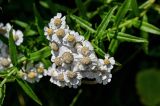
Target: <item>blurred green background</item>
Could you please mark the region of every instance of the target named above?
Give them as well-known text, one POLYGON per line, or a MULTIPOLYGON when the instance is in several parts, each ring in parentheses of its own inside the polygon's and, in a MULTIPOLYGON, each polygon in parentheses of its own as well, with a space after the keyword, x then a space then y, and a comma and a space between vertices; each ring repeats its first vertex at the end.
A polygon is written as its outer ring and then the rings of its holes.
MULTIPOLYGON (((151 34, 149 34, 149 50, 148 54, 144 53, 141 46, 137 44, 131 43, 121 43, 118 48, 114 56, 116 61, 122 64, 122 67, 117 67, 112 71, 113 75, 112 82, 104 86, 99 84, 90 85, 84 84, 77 89, 69 88, 60 88, 54 85, 49 82, 49 77, 45 77, 38 83, 34 84, 30 84, 33 89, 42 102, 44 106, 108 106, 160 106, 160 36, 151 34)), ((83 18, 87 20, 93 24, 95 28, 101 21, 101 17, 102 13, 106 12, 115 5, 119 5, 124 2, 121 0, 82 0, 83 5, 77 2, 80 0, 16 0, 0 0, 0 22, 6 23, 8 22, 12 23, 15 29, 20 29, 23 31, 25 30, 17 24, 16 24, 15 20, 19 20, 28 23, 34 31, 36 29, 34 25, 35 20, 34 18, 33 5, 35 5, 45 24, 46 25, 53 16, 58 12, 64 13, 62 15, 73 14, 83 18), (87 14, 88 14, 92 17, 87 19, 87 14), (81 7, 85 11, 79 11, 81 7), (96 9, 99 8, 99 11, 96 9)), ((37 104, 26 95, 16 82, 13 83, 8 83, 7 85, 6 96, 4 102, 4 106, 40 106, 37 104)), ((160 1, 156 0, 152 5, 147 11, 148 22, 160 28, 160 1)), ((67 22, 74 30, 79 31, 78 27, 74 27, 73 21, 69 18, 67 18, 67 22)), ((141 32, 135 28, 132 28, 129 33, 133 33, 134 35, 139 36, 141 32)), ((147 1, 145 0, 137 0, 138 6, 147 1)), ((33 43, 30 44, 32 48, 36 43, 33 43)), ((35 37, 29 38, 34 41, 35 37)), ((108 46, 107 42, 104 46, 108 46)))

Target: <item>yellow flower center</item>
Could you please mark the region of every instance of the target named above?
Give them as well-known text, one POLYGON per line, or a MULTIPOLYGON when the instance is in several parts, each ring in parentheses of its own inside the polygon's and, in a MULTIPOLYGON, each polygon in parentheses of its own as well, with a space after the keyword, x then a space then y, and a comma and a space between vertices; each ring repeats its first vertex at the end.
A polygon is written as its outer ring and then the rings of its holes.
POLYGON ((81 60, 81 63, 85 65, 89 65, 91 63, 91 59, 87 56, 85 58, 84 56, 81 60))
POLYGON ((54 21, 54 24, 57 26, 59 26, 62 22, 60 18, 56 18, 54 21))
POLYGON ((47 32, 49 36, 53 34, 53 31, 50 27, 49 29, 48 27, 47 32))
POLYGON ((70 79, 77 77, 77 73, 70 71, 67 72, 67 77, 72 78, 70 79))
POLYGON ((63 81, 64 81, 64 75, 63 74, 59 74, 56 78, 58 79, 56 80, 63 81))
POLYGON ((75 39, 74 35, 68 35, 67 40, 69 42, 74 42, 75 40, 75 39))
POLYGON ((62 56, 63 62, 64 62, 68 64, 72 63, 74 59, 73 55, 69 52, 65 52, 62 56))
POLYGON ((87 56, 89 53, 89 48, 84 46, 81 48, 81 51, 82 55, 87 56))
POLYGON ((56 51, 60 50, 59 49, 58 45, 54 42, 53 42, 49 44, 51 45, 50 46, 52 50, 56 51))
POLYGON ((63 38, 65 33, 64 29, 59 29, 55 32, 57 36, 62 38, 62 36, 63 38))
POLYGON ((0 60, 1 65, 5 67, 9 67, 10 63, 8 60, 9 59, 3 58, 1 62, 0 60))
POLYGON ((55 66, 61 66, 62 64, 62 62, 61 57, 57 57, 54 59, 54 63, 57 65, 55 66))
POLYGON ((104 59, 104 64, 109 65, 107 64, 111 64, 110 63, 109 59, 104 59))
POLYGON ((28 78, 32 79, 36 77, 37 74, 34 72, 29 72, 28 74, 28 78))
POLYGON ((42 74, 44 72, 44 68, 42 67, 38 67, 37 70, 38 73, 42 74))

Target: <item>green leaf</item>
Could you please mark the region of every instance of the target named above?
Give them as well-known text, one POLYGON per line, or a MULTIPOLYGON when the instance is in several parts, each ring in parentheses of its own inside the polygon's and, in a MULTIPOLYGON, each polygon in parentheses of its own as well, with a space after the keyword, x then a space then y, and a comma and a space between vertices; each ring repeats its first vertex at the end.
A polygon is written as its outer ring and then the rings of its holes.
POLYGON ((45 39, 44 34, 44 30, 43 32, 44 26, 43 19, 41 17, 39 13, 36 8, 35 3, 33 6, 33 9, 35 17, 35 24, 37 28, 38 32, 40 35, 41 36, 45 39))
MULTIPOLYGON (((147 32, 141 31, 140 33, 141 37, 147 40, 148 40, 149 34, 147 32)), ((142 44, 144 52, 147 54, 148 54, 148 47, 149 43, 144 43, 146 44, 142 44)), ((148 19, 146 15, 145 16, 144 14, 143 19, 146 23, 147 21, 148 23, 148 19)))
POLYGON ((106 29, 108 25, 111 20, 111 18, 114 12, 117 7, 117 6, 114 7, 109 10, 109 11, 104 17, 102 21, 98 27, 96 33, 95 32, 95 37, 100 38, 102 35, 103 37, 104 32, 106 29))
POLYGON ((13 37, 13 35, 12 30, 13 32, 12 28, 9 33, 9 52, 11 59, 12 64, 15 66, 17 65, 17 52, 15 43, 13 37))
POLYGON ((13 22, 23 28, 27 28, 29 25, 25 22, 18 20, 13 20, 13 22))
POLYGON ((148 69, 146 70, 142 70, 142 71, 138 73, 136 80, 136 86, 139 94, 143 103, 148 106, 160 106, 157 104, 160 104, 160 89, 159 91, 160 87, 160 71, 158 70, 152 69, 148 69))
POLYGON ((109 45, 108 50, 109 54, 113 56, 118 48, 119 44, 118 40, 116 39, 112 39, 109 45))
POLYGON ((125 0, 119 9, 116 15, 115 23, 115 27, 116 25, 118 27, 121 21, 124 17, 128 11, 130 7, 131 0, 125 0))
POLYGON ((99 48, 92 40, 92 44, 96 53, 102 57, 104 57, 105 53, 101 48, 99 48))
POLYGON ((40 50, 33 53, 31 53, 29 54, 29 58, 27 59, 32 60, 39 60, 43 58, 45 58, 51 55, 51 50, 49 46, 48 46, 46 47, 45 47, 40 50))
POLYGON ((75 104, 79 97, 82 92, 82 90, 80 89, 77 94, 73 99, 71 104, 68 106, 75 106, 75 104))
POLYGON ((134 20, 133 23, 134 26, 139 29, 146 32, 158 35, 160 35, 160 29, 153 25, 143 21, 142 22, 138 20, 134 20))
POLYGON ((81 0, 75 0, 75 2, 79 10, 80 16, 83 16, 81 17, 86 18, 86 12, 87 14, 86 9, 86 8, 82 2, 81 0))
POLYGON ((5 84, 1 87, 0 88, 0 106, 4 105, 3 104, 3 103, 5 96, 6 89, 6 85, 5 84))
POLYGON ((81 27, 91 32, 91 33, 95 33, 96 31, 92 28, 92 24, 85 20, 81 18, 74 15, 70 15, 71 19, 75 20, 80 26, 81 24, 81 27))
POLYGON ((134 11, 135 16, 139 16, 139 11, 138 7, 137 0, 131 0, 131 6, 133 13, 134 11))
MULTIPOLYGON (((138 37, 128 34, 121 32, 119 32, 117 38, 118 40, 128 42, 142 43, 148 43, 148 41, 146 39, 138 37)), ((109 35, 112 37, 110 38, 114 37, 114 34, 109 35)))
POLYGON ((26 82, 21 79, 17 79, 19 78, 16 79, 18 83, 28 96, 31 98, 40 105, 42 105, 41 101, 39 99, 36 95, 31 88, 26 82))

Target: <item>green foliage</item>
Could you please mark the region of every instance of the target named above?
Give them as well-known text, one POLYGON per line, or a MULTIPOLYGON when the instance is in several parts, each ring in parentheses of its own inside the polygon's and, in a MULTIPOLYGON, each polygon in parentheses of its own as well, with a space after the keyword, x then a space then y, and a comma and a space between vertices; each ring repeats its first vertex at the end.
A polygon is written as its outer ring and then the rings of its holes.
POLYGON ((18 65, 17 64, 17 54, 16 47, 13 37, 12 29, 10 30, 9 39, 9 51, 11 58, 11 60, 14 66, 18 65))
POLYGON ((16 78, 16 80, 21 87, 27 95, 40 105, 42 105, 41 101, 39 99, 34 92, 27 83, 28 82, 26 82, 21 79, 16 78))
POLYGON ((136 81, 137 81, 137 82, 136 86, 139 94, 143 103, 148 106, 158 106, 160 103, 160 89, 159 91, 160 85, 160 74, 159 70, 151 69, 146 69, 148 70, 144 70, 138 73, 136 81))
POLYGON ((5 84, 1 87, 0 88, 0 106, 4 105, 3 104, 3 103, 5 96, 6 89, 6 85, 5 84))

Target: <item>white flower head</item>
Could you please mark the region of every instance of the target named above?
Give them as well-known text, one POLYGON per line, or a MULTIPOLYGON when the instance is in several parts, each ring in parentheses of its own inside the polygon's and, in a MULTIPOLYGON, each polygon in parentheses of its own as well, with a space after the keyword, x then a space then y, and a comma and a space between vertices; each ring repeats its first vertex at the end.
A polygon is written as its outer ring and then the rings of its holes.
POLYGON ((107 68, 108 72, 109 72, 113 69, 113 65, 115 65, 115 62, 114 57, 110 57, 109 54, 105 54, 105 59, 104 60, 100 59, 99 58, 100 67, 107 68))
POLYGON ((64 78, 67 83, 68 86, 70 87, 77 88, 77 86, 81 85, 82 74, 81 76, 80 72, 67 70, 65 73, 64 71, 65 75, 64 73, 64 78))
POLYGON ((42 78, 44 74, 45 77, 46 75, 46 71, 48 71, 44 68, 44 64, 41 62, 39 62, 39 63, 35 65, 36 70, 37 74, 38 79, 39 78, 42 78))
POLYGON ((52 41, 53 29, 49 28, 45 26, 44 29, 44 34, 49 41, 52 41))
POLYGON ((111 81, 112 75, 110 72, 106 72, 104 71, 100 73, 96 78, 97 83, 103 83, 103 85, 105 85, 109 83, 111 81))
POLYGON ((18 47, 23 41, 23 35, 22 31, 18 30, 17 31, 13 30, 13 38, 15 42, 15 43, 18 47))
POLYGON ((89 41, 86 40, 81 43, 83 44, 77 47, 77 52, 85 56, 87 56, 93 53, 94 53, 94 49, 92 45, 89 41))
POLYGON ((27 71, 24 77, 24 81, 25 80, 31 83, 39 82, 40 81, 40 77, 39 79, 38 75, 36 71, 36 68, 33 68, 29 70, 25 70, 27 71))
POLYGON ((65 28, 66 26, 66 20, 65 22, 66 17, 64 15, 63 18, 61 13, 57 13, 57 15, 52 18, 49 24, 49 28, 56 29, 61 28, 65 28))
POLYGON ((88 56, 84 56, 81 54, 76 55, 78 54, 74 54, 75 59, 76 63, 77 61, 78 63, 79 70, 85 71, 86 70, 95 70, 97 68, 98 64, 97 62, 98 60, 95 54, 93 53, 88 56))
POLYGON ((84 41, 84 37, 78 34, 80 33, 73 31, 69 31, 63 39, 63 44, 69 47, 73 47, 73 46, 76 42, 80 42, 84 41))
POLYGON ((3 70, 12 66, 13 66, 11 62, 11 61, 10 57, 4 58, 6 57, 0 57, 0 70, 3 70))
POLYGON ((4 29, 6 30, 6 32, 4 36, 8 38, 9 38, 9 33, 12 27, 10 23, 7 23, 4 29))

